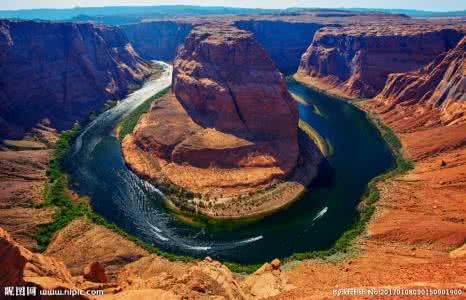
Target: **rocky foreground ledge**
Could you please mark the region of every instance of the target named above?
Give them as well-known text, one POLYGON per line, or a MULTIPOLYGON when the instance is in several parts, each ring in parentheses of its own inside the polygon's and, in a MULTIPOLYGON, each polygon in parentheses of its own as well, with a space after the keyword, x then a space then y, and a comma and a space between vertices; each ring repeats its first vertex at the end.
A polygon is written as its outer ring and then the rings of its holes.
POLYGON ((200 212, 211 217, 226 218, 252 217, 276 211, 298 197, 317 173, 317 166, 322 157, 316 146, 298 128, 298 113, 296 104, 288 92, 282 75, 277 71, 274 63, 256 41, 251 33, 230 26, 217 24, 196 27, 179 49, 174 63, 173 86, 172 93, 154 102, 149 112, 143 116, 133 133, 124 139, 122 147, 125 160, 136 173, 158 184, 168 186, 169 198, 175 207, 187 210, 200 212))
POLYGON ((106 229, 82 220, 76 220, 63 230, 52 247, 70 245, 72 250, 80 250, 79 255, 63 248, 57 253, 38 254, 30 251, 17 242, 4 230, 0 227, 0 261, 2 265, 0 276, 1 299, 9 299, 3 297, 4 289, 12 286, 28 287, 28 299, 72 299, 91 300, 100 299, 111 300, 156 299, 176 300, 183 299, 227 299, 236 300, 261 299, 294 289, 280 268, 282 263, 277 259, 270 263, 266 263, 254 273, 244 277, 237 276, 219 262, 207 257, 202 261, 187 263, 171 262, 155 255, 150 255, 106 229), (89 247, 84 241, 90 239, 98 241, 93 234, 98 232, 98 236, 118 242, 123 241, 127 247, 123 248, 115 243, 105 247, 100 247, 98 252, 84 250, 82 246, 89 247), (43 294, 52 293, 80 292, 80 294, 49 297, 43 294), (84 236, 72 236, 75 229, 84 229, 84 236), (105 259, 105 254, 112 257, 102 263, 94 259, 105 259), (118 252, 117 261, 111 259, 116 255, 114 250, 118 252), (104 295, 94 296, 95 290, 104 295), (123 265, 118 261, 126 258, 123 265), (113 249, 114 245, 120 250, 113 249))

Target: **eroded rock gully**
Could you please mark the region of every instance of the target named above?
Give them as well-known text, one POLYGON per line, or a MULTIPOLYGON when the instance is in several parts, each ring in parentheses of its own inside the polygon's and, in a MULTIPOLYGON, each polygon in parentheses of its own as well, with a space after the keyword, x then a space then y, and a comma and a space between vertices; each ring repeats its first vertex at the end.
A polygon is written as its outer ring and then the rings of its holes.
POLYGON ((409 106, 415 104, 421 104, 427 108, 439 110, 442 124, 449 125, 464 122, 466 117, 466 38, 463 38, 454 48, 441 54, 437 57, 428 65, 418 70, 407 73, 398 73, 390 74, 384 89, 376 98, 384 103, 392 109, 397 105, 404 106, 409 106))
POLYGON ((38 226, 51 222, 54 213, 54 209, 49 207, 34 208, 43 203, 44 187, 47 180, 46 171, 50 157, 51 151, 50 147, 54 144, 57 138, 57 134, 56 130, 50 128, 45 124, 39 124, 22 140, 17 142, 18 147, 26 144, 26 149, 21 150, 10 148, 4 145, 0 145, 0 226, 11 234, 13 238, 25 246, 29 250, 37 249, 38 246, 35 237, 37 232, 38 226), (38 148, 35 150, 27 147, 31 147, 31 145, 38 148))

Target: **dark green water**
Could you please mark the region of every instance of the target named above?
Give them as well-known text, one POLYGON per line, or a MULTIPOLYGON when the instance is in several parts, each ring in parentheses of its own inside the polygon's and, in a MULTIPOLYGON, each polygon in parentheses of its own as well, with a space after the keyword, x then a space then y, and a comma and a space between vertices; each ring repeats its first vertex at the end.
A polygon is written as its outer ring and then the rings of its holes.
MULTIPOLYGON (((108 112, 106 116, 100 117, 80 136, 73 155, 69 160, 67 166, 73 186, 79 193, 91 196, 93 209, 98 213, 127 232, 163 250, 178 254, 199 257, 211 256, 217 259, 246 263, 258 263, 278 257, 285 257, 297 252, 324 249, 330 246, 352 223, 357 205, 369 180, 390 168, 393 163, 392 155, 374 127, 368 122, 363 113, 346 103, 308 89, 297 83, 289 82, 290 91, 306 100, 310 105, 299 104, 300 117, 312 126, 319 134, 330 142, 333 154, 329 157, 326 175, 313 184, 303 198, 284 210, 255 223, 228 230, 219 228, 197 228, 181 223, 163 208, 161 196, 157 192, 156 188, 138 178, 124 165, 118 141, 109 134, 125 109, 117 107, 108 112)), ((142 96, 138 99, 129 99, 127 108, 134 108, 142 96)), ((146 89, 142 95, 162 89, 163 85, 150 89, 146 89)))

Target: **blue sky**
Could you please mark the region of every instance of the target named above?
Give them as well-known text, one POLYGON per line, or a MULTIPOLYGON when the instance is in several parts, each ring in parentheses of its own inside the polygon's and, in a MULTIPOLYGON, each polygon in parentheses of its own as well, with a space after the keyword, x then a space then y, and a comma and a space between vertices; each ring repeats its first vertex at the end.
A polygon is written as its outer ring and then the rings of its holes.
POLYGON ((35 0, 0 0, 0 9, 5 9, 52 8, 68 8, 78 6, 94 6, 139 5, 173 5, 178 4, 201 5, 243 7, 277 8, 296 7, 316 7, 335 8, 354 7, 377 8, 398 8, 428 10, 438 11, 459 10, 466 10, 466 0, 392 0, 288 0, 229 0, 225 1, 213 0, 177 0, 165 1, 143 0, 76 0, 43 0, 39 1, 35 0))

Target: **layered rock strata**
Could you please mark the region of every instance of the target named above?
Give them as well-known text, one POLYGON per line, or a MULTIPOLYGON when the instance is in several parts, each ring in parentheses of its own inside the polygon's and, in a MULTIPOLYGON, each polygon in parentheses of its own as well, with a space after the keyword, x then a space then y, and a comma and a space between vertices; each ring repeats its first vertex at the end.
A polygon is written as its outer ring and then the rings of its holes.
POLYGON ((398 73, 416 70, 428 64, 439 55, 455 47, 464 34, 464 28, 460 26, 454 27, 431 25, 421 25, 389 26, 389 24, 376 24, 374 25, 361 25, 337 27, 326 27, 317 32, 313 41, 302 57, 297 78, 315 87, 340 96, 352 98, 372 98, 382 91, 390 73, 398 73))
POLYGON ((124 97, 131 85, 140 83, 149 72, 149 65, 138 56, 120 28, 99 25, 52 22, 18 21, 0 20, 0 135, 5 136, 19 136, 43 119, 49 119, 53 127, 60 129, 68 128, 74 121, 83 119, 89 113, 98 109, 106 100, 124 97))
POLYGON ((407 73, 397 73, 389 75, 385 88, 375 99, 383 102, 391 108, 397 105, 404 106, 420 104, 429 108, 440 110, 440 118, 443 124, 451 125, 455 123, 464 122, 466 118, 466 39, 464 37, 455 48, 440 55, 432 62, 428 65, 416 71, 407 73))
MULTIPOLYGON (((266 263, 253 274, 244 278, 233 273, 224 265, 207 257, 202 261, 188 263, 171 261, 153 254, 146 254, 142 257, 134 261, 128 261, 109 277, 105 276, 106 268, 96 261, 91 263, 90 252, 89 243, 79 243, 80 253, 84 253, 84 263, 90 263, 73 276, 68 269, 69 263, 60 261, 55 257, 30 252, 11 238, 7 232, 0 228, 0 261, 2 268, 0 275, 0 287, 2 291, 1 299, 10 299, 2 296, 6 287, 35 287, 35 298, 28 289, 29 299, 49 299, 54 298, 49 296, 41 296, 41 293, 63 293, 60 299, 107 299, 111 300, 124 299, 212 299, 212 297, 231 300, 248 299, 260 299, 277 295, 281 292, 293 290, 294 286, 290 284, 285 273, 281 272, 279 261, 275 259, 271 264, 266 263), (103 296, 95 297, 85 291, 103 291, 103 296), (64 295, 73 292, 82 294, 71 296, 64 295)), ((64 258, 75 256, 77 252, 62 249, 64 258)), ((64 231, 74 230, 76 221, 64 227, 64 231)), ((115 237, 122 238, 108 229, 107 238, 115 237)), ((117 243, 109 243, 108 247, 116 249, 122 247, 117 243)), ((120 258, 117 254, 113 254, 116 259, 120 258)), ((72 237, 67 240, 73 242, 72 237)), ((133 244, 132 248, 139 248, 133 244)), ((12 293, 17 293, 14 288, 12 293)), ((96 227, 100 225, 91 225, 96 227)))
POLYGON ((30 250, 38 248, 36 237, 38 227, 51 222, 54 214, 54 209, 50 207, 40 207, 44 200, 44 186, 47 181, 46 172, 51 152, 51 148, 54 144, 57 138, 57 132, 46 125, 48 124, 40 124, 25 136, 23 140, 15 141, 5 141, 0 146, 0 226, 9 232, 13 238, 30 250))
MULTIPOLYGON (((282 76, 276 69, 273 62, 255 40, 251 33, 229 26, 216 24, 211 26, 201 26, 194 29, 179 49, 174 64, 173 93, 154 102, 148 114, 144 115, 132 134, 126 137, 123 143, 123 153, 129 166, 138 173, 158 182, 172 183, 187 190, 227 202, 239 201, 235 197, 272 185, 292 174, 298 164, 305 165, 299 161, 298 128, 298 114, 296 104, 288 92, 282 76)), ((315 145, 308 146, 312 153, 310 157, 312 164, 305 181, 315 176, 318 157, 315 145)), ((286 200, 276 199, 273 205, 262 199, 251 211, 263 210, 269 205, 275 209, 286 200)), ((302 187, 303 182, 295 177, 296 184, 302 187)), ((280 192, 286 193, 291 187, 280 192)), ((225 211, 222 215, 230 215, 225 211)))

